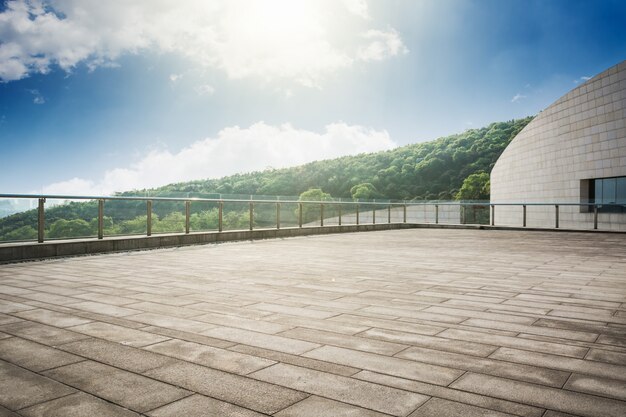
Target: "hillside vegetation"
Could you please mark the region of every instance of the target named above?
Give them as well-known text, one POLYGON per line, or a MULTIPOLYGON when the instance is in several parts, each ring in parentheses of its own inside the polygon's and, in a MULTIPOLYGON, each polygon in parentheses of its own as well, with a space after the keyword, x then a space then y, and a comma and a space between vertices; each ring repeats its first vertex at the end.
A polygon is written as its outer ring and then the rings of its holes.
MULTIPOLYGON (((482 128, 469 130, 428 142, 413 144, 386 151, 318 161, 295 167, 232 175, 217 179, 206 179, 168 185, 154 189, 124 192, 120 195, 214 197, 233 195, 269 195, 298 196, 311 188, 320 189, 336 198, 411 200, 453 199, 461 188, 465 179, 472 174, 489 173, 500 155, 509 143, 533 118, 528 118, 494 123, 482 128)), ((46 209, 46 237, 88 236, 96 233, 97 204, 93 202, 78 203, 75 202, 46 209)), ((145 203, 108 201, 106 208, 105 231, 109 234, 143 233, 145 229, 145 203)), ((0 219, 0 240, 33 239, 36 235, 36 209, 0 219)), ((171 230, 172 224, 180 225, 183 209, 182 204, 170 203, 154 203, 154 231, 171 230)), ((217 220, 216 207, 196 207, 192 215, 193 230, 213 229, 217 220)), ((232 210, 225 221, 231 222, 233 227, 246 224, 246 214, 243 206, 240 211, 232 210)))

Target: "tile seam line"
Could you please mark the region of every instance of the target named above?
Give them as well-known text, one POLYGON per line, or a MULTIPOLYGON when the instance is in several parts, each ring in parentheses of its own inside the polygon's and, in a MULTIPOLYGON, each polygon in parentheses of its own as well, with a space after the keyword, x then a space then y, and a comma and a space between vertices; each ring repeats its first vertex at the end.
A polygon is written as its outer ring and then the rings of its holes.
MULTIPOLYGON (((52 378, 48 376, 41 373, 46 371, 36 372, 22 366, 14 364, 10 362, 5 361, 15 366, 37 375, 74 390, 74 392, 42 402, 18 409, 19 410, 23 410, 32 406, 44 404, 48 402, 56 400, 60 398, 64 398, 79 393, 83 393, 92 396, 101 400, 105 402, 130 411, 137 414, 142 414, 141 412, 135 411, 124 406, 116 403, 92 393, 82 390, 70 385, 52 378)), ((86 361, 76 362, 81 363, 86 361)))
MULTIPOLYGON (((552 389, 568 393, 575 394, 582 394, 601 399, 624 403, 626 403, 626 400, 619 399, 595 394, 587 392, 571 390, 569 389, 550 387, 546 388, 552 388, 552 389)), ((493 377, 504 379, 515 382, 525 384, 533 385, 537 387, 546 387, 541 385, 524 381, 521 381, 510 378, 504 377, 495 376, 493 377)), ((458 388, 451 388, 462 391, 475 394, 473 392, 458 388)), ((509 401, 513 401, 511 400, 498 397, 491 397, 494 398, 509 401)), ((478 375, 482 375, 475 372, 468 372, 468 373, 478 375)), ((533 406, 538 408, 545 408, 542 406, 533 406)), ((527 405, 532 406, 531 404, 524 404, 527 405)), ((477 394, 478 395, 485 395, 483 394, 477 394)), ((558 409, 553 411, 559 411, 558 409)))
MULTIPOLYGON (((473 392, 467 391, 461 389, 448 387, 434 384, 426 383, 421 381, 417 381, 425 384, 446 389, 453 391, 462 392, 477 396, 484 397, 500 401, 503 401, 528 407, 536 408, 540 409, 543 407, 539 407, 509 399, 505 399, 482 394, 477 394, 473 392)), ((457 402, 462 404, 471 405, 475 405, 468 403, 454 400, 441 396, 431 394, 427 394, 419 391, 415 391, 405 390, 389 384, 376 382, 376 384, 405 391, 417 393, 421 395, 428 396, 432 398, 437 398, 445 400, 457 402)), ((505 413, 504 411, 503 411, 481 407, 491 411, 493 411, 505 413)), ((526 415, 522 414, 512 414, 519 417, 527 417, 526 415)), ((400 377, 396 377, 408 381, 414 381, 412 380, 400 377)), ((370 382, 370 381, 363 379, 355 378, 362 381, 370 382)), ((512 413, 511 411, 507 411, 506 413, 512 413)), ((467 371, 463 375, 466 373, 470 373, 467 371)), ((376 372, 374 373, 381 374, 376 372)))

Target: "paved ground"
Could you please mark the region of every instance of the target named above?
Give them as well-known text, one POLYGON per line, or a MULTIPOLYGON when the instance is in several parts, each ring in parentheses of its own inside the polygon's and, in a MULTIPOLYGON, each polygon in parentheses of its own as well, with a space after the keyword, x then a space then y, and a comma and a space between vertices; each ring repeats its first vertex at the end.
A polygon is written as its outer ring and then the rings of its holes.
POLYGON ((605 234, 417 229, 223 244, 0 266, 0 416, 219 416, 339 417, 346 416, 501 416, 558 417, 575 416, 626 417, 626 236, 605 234))

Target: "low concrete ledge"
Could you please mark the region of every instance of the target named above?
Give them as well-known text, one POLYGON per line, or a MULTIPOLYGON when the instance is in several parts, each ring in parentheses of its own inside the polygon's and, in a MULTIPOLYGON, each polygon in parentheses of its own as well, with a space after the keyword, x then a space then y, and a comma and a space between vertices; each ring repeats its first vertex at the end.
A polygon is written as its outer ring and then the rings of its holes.
POLYGON ((274 229, 240 230, 217 232, 197 232, 186 234, 158 234, 150 236, 126 236, 106 237, 102 239, 89 238, 47 241, 43 243, 25 242, 0 244, 0 263, 16 262, 30 260, 114 252, 120 252, 221 242, 277 238, 312 235, 335 233, 343 233, 423 227, 424 225, 405 223, 346 225, 334 225, 297 228, 293 227, 274 229))
POLYGON ((473 225, 422 223, 382 223, 380 224, 342 225, 292 227, 287 227, 279 229, 267 229, 201 232, 168 234, 160 234, 149 236, 124 236, 106 237, 100 240, 94 238, 59 240, 47 241, 43 243, 29 242, 21 242, 0 244, 0 263, 7 263, 41 259, 104 253, 132 251, 223 242, 279 238, 337 233, 347 233, 386 230, 427 228, 432 229, 514 230, 519 231, 606 233, 626 233, 617 231, 579 229, 565 229, 529 228, 506 226, 473 225))

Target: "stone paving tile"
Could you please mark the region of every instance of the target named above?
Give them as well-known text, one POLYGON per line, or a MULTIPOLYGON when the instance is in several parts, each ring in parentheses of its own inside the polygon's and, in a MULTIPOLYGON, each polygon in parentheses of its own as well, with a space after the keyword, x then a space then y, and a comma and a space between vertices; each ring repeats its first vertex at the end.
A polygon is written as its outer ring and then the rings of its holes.
POLYGON ((506 322, 530 325, 534 323, 537 319, 533 317, 500 313, 494 313, 477 311, 458 308, 432 306, 421 311, 426 312, 445 315, 459 316, 506 322))
POLYGON ((151 417, 245 417, 258 417, 267 416, 266 414, 262 414, 225 402, 212 398, 196 394, 156 409, 146 414, 151 417))
POLYGON ((423 363, 370 353, 362 352, 331 346, 324 346, 306 353, 304 356, 312 358, 368 370, 431 383, 441 385, 447 385, 463 374, 465 372, 459 370, 423 363))
POLYGON ((626 401, 626 383, 622 380, 615 380, 576 374, 572 374, 571 378, 567 382, 564 387, 565 389, 592 394, 626 401))
POLYGON ((523 325, 511 323, 498 322, 493 320, 473 319, 469 319, 463 322, 464 325, 478 327, 512 331, 520 333, 526 333, 554 337, 571 340, 576 340, 593 342, 597 339, 598 335, 593 333, 578 331, 557 329, 523 325))
POLYGON ((192 391, 243 407, 267 414, 272 414, 289 406, 307 397, 307 395, 289 388, 282 387, 275 385, 241 376, 228 373, 198 365, 184 362, 155 369, 145 373, 150 377, 177 385, 192 391))
POLYGON ((107 323, 97 322, 91 322, 91 323, 75 326, 68 329, 70 330, 90 336, 104 339, 126 345, 135 347, 139 347, 161 342, 170 339, 169 337, 160 336, 150 332, 133 329, 107 323))
POLYGON ((145 347, 147 350, 220 370, 237 374, 244 375, 261 369, 276 363, 275 361, 264 359, 249 355, 195 343, 175 339, 145 347))
POLYGON ((23 320, 13 316, 5 314, 0 313, 0 325, 8 324, 18 322, 23 321, 23 320))
POLYGON ((171 329, 195 333, 200 333, 216 326, 213 325, 193 320, 152 313, 141 313, 128 317, 128 319, 142 323, 171 329))
POLYGON ((1 406, 0 407, 0 417, 22 417, 17 414, 1 406))
MULTIPOLYGON (((87 292, 87 293, 75 295, 74 298, 85 300, 114 305, 117 306, 123 306, 128 305, 133 303, 137 303, 137 300, 129 298, 108 294, 97 292, 99 293, 87 292)), ((83 288, 86 290, 89 288, 83 288)))
MULTIPOLYGON (((471 340, 460 341, 443 337, 433 337, 420 334, 373 328, 359 334, 359 336, 411 345, 451 352, 477 356, 488 356, 496 350, 497 346, 490 345, 472 342, 471 340)), ((485 343, 491 337, 499 337, 494 335, 490 335, 486 338, 485 343)), ((445 335, 445 332, 438 334, 445 335)))
POLYGON ((343 314, 329 319, 327 321, 337 321, 343 323, 347 323, 359 326, 371 327, 375 327, 383 329, 395 330, 428 335, 434 335, 444 331, 446 327, 404 322, 400 321, 376 318, 365 316, 343 314))
POLYGON ((378 373, 369 371, 362 371, 355 375, 355 378, 405 390, 465 404, 473 405, 478 407, 519 416, 532 417, 542 417, 544 410, 536 407, 486 396, 471 393, 416 381, 378 373))
POLYGON ((590 349, 585 359, 590 360, 603 362, 611 364, 620 365, 626 365, 626 352, 622 353, 616 352, 612 352, 601 349, 590 349))
POLYGON ((226 327, 219 327, 203 332, 204 335, 216 338, 257 347, 274 350, 281 352, 295 354, 301 354, 320 346, 319 344, 275 335, 269 335, 245 330, 226 327))
POLYGON ((275 414, 276 417, 384 417, 389 415, 383 414, 373 411, 349 405, 344 403, 319 397, 314 395, 294 405, 275 414))
POLYGON ((92 361, 85 361, 78 363, 57 368, 44 372, 45 375, 85 392, 95 395, 132 410, 141 413, 190 395, 188 391, 126 371, 92 361))
POLYGON ((355 336, 351 336, 312 329, 296 328, 279 334, 285 337, 304 340, 315 343, 333 345, 363 351, 382 354, 391 356, 400 351, 405 349, 407 345, 376 340, 355 336))
POLYGON ((188 318, 200 315, 203 313, 200 311, 188 309, 182 306, 173 306, 162 304, 144 301, 140 302, 136 302, 132 304, 126 305, 126 307, 144 312, 154 313, 159 314, 173 316, 173 317, 188 318))
POLYGON ((353 335, 369 329, 371 326, 361 325, 354 325, 336 322, 329 320, 320 320, 276 314, 263 319, 286 325, 285 329, 293 327, 300 327, 321 330, 331 331, 337 333, 341 333, 349 335, 353 335))
POLYGON ((92 320, 85 319, 69 314, 43 309, 36 309, 14 313, 15 316, 25 319, 38 322, 49 325, 63 328, 88 323, 92 320))
POLYGON ((141 311, 133 309, 113 305, 90 301, 81 302, 70 304, 68 304, 69 307, 85 311, 109 315, 115 317, 122 317, 131 315, 141 313, 141 311))
POLYGON ((25 304, 14 302, 9 301, 2 299, 0 299, 0 313, 11 313, 20 311, 33 309, 33 307, 25 304))
POLYGON ((249 376, 265 381, 336 400, 376 411, 398 416, 406 416, 429 398, 425 396, 353 379, 285 364, 278 364, 254 373, 249 376))
POLYGON ((513 337, 489 334, 477 332, 455 329, 448 329, 438 334, 437 336, 469 342, 476 342, 489 343, 499 346, 503 346, 539 352, 550 353, 554 354, 579 358, 583 358, 588 350, 587 348, 569 345, 562 343, 554 343, 530 340, 513 337))
POLYGON ((290 329, 295 326, 284 325, 277 323, 265 321, 265 319, 251 319, 214 313, 207 313, 194 317, 194 320, 210 323, 216 325, 238 328, 242 329, 251 330, 262 333, 273 334, 290 329))
POLYGON ((110 403, 88 394, 81 392, 70 395, 26 408, 19 411, 20 414, 25 417, 85 417, 89 416, 100 417, 138 417, 141 415, 110 403))
POLYGON ((281 313, 294 316, 318 319, 325 319, 337 315, 338 313, 329 312, 315 309, 311 309, 296 307, 291 307, 279 304, 259 303, 248 307, 250 308, 277 313, 281 313))
POLYGON ((421 406, 413 413, 408 417, 512 417, 515 415, 498 412, 491 410, 474 406, 438 398, 432 398, 421 406))
POLYGON ((131 371, 142 373, 148 370, 171 364, 176 362, 174 359, 151 352, 120 344, 99 339, 89 339, 60 345, 58 348, 64 351, 110 365, 131 371))
POLYGON ((553 410, 589 417, 623 417, 626 413, 626 403, 601 397, 557 389, 544 387, 537 385, 490 376, 468 373, 453 383, 451 387, 481 394, 529 404, 553 410))
POLYGON ((194 333, 158 327, 159 326, 148 326, 141 329, 144 331, 170 338, 174 338, 220 348, 225 348, 236 345, 236 343, 210 337, 194 333))
POLYGON ((24 369, 4 361, 0 360, 0 395, 0 405, 14 411, 23 408, 45 401, 61 397, 75 392, 75 390, 55 381, 24 369))
MULTIPOLYGON (((59 369, 77 369, 94 361, 134 384, 128 395, 155 376, 170 389, 186 388, 190 392, 142 411, 159 415, 193 415, 214 406, 219 415, 374 415, 378 414, 509 415, 528 417, 562 417, 611 414, 625 405, 623 384, 626 369, 626 241, 616 234, 419 229, 267 240, 63 259, 0 266, 0 354, 36 381, 53 381, 21 367, 49 374, 59 369), (398 393, 421 398, 411 410, 374 410, 366 401, 387 407, 406 407, 398 393), (280 384, 262 382, 251 375, 265 375, 280 384), (65 364, 66 358, 82 361, 65 364)), ((102 382, 80 393, 47 398, 33 405, 54 416, 63 408, 79 416, 70 399, 92 395, 109 400, 112 388, 102 382)), ((91 378, 101 381, 97 371, 91 378)))
POLYGON ((244 345, 236 345, 229 348, 229 350, 265 358, 278 362, 284 363, 339 375, 346 376, 350 376, 355 374, 360 371, 360 368, 351 367, 334 363, 276 351, 267 349, 244 345))
POLYGON ((441 314, 422 312, 420 311, 389 307, 372 306, 359 310, 365 312, 383 314, 392 317, 402 317, 434 321, 432 322, 445 323, 461 323, 467 318, 463 316, 439 315, 441 314))
POLYGON ((562 387, 569 376, 569 373, 535 366, 523 365, 496 360, 427 349, 415 347, 412 347, 400 353, 396 357, 469 371, 510 378, 555 387, 562 387))
POLYGON ((0 326, 0 331, 19 337, 37 342, 43 344, 51 346, 58 345, 88 338, 87 336, 63 329, 42 324, 29 321, 24 321, 0 326))
POLYGON ((30 370, 36 372, 81 361, 84 359, 74 355, 46 346, 20 338, 12 337, 0 341, 0 359, 10 362, 14 364, 30 370))
POLYGON ((559 356, 513 349, 502 347, 489 357, 491 358, 554 369, 570 372, 574 372, 626 381, 626 363, 622 366, 559 356))

